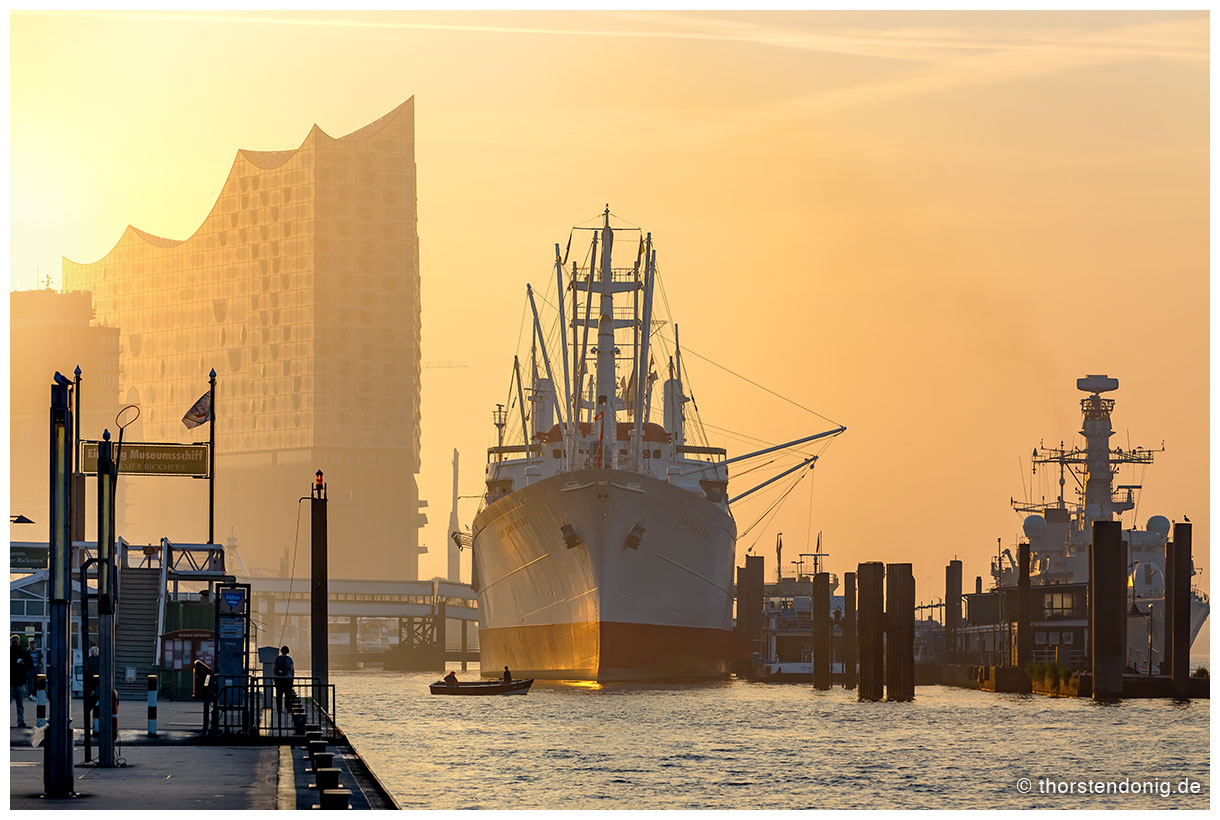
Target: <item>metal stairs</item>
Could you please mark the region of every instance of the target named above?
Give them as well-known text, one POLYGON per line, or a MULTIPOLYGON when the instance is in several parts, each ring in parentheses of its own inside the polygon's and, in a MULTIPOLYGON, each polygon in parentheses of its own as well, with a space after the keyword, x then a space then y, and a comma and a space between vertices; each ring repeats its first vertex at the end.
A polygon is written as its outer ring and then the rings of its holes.
POLYGON ((160 568, 133 568, 125 567, 120 570, 119 593, 120 598, 115 626, 115 687, 120 700, 145 700, 147 696, 147 676, 154 673, 157 634, 162 578, 160 568), (134 669, 134 683, 126 683, 128 669, 134 669))

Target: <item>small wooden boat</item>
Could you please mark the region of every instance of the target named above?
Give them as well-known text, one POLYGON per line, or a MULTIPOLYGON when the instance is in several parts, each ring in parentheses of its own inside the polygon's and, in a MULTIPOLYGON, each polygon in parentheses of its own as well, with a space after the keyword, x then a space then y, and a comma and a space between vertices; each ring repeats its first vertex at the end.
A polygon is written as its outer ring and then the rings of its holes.
POLYGON ((436 695, 526 695, 535 679, 514 680, 508 683, 501 680, 464 682, 460 681, 455 685, 448 684, 443 681, 438 681, 430 685, 430 693, 436 695))

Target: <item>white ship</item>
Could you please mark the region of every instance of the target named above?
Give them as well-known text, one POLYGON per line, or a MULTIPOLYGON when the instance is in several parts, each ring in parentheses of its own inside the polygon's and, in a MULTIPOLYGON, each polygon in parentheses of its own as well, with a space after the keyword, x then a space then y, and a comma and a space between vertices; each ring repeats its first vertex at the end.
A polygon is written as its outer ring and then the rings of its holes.
MULTIPOLYGON (((1032 466, 1049 465, 1058 470, 1059 496, 1050 504, 1013 503, 1016 510, 1029 513, 1022 526, 1030 545, 1030 581, 1032 585, 1088 583, 1092 521, 1113 521, 1136 508, 1135 495, 1142 487, 1137 484, 1114 485, 1114 479, 1121 465, 1151 465, 1156 451, 1144 448, 1111 448, 1113 399, 1103 398, 1101 394, 1118 389, 1118 380, 1104 375, 1090 375, 1077 380, 1077 389, 1089 394, 1082 402, 1084 448, 1036 448, 1031 459, 1032 466), (1078 487, 1077 497, 1069 504, 1064 491, 1070 477, 1078 487)), ((1156 673, 1162 663, 1164 630, 1165 549, 1172 523, 1162 515, 1152 515, 1144 528, 1124 528, 1122 537, 1128 554, 1128 668, 1147 673, 1156 673)), ((1192 585, 1190 610, 1191 644, 1210 613, 1208 597, 1192 585)), ((1010 552, 1005 551, 1006 561, 993 559, 992 574, 1005 588, 1017 585, 1017 569, 1010 552)))
MULTIPOLYGON (((731 658, 741 653, 732 633, 736 524, 729 506, 729 464, 758 454, 727 458, 723 448, 688 443, 687 430, 698 431, 697 415, 688 422, 678 330, 674 325, 671 356, 653 358, 661 339, 653 307, 657 289, 656 253, 650 234, 615 238, 640 229, 612 227, 608 207, 598 225, 589 228, 592 243, 584 264, 567 262, 555 245, 558 341, 544 332, 533 291, 527 287, 533 331, 529 363, 514 359, 514 409, 496 408, 497 445, 488 450, 485 495, 472 527, 474 585, 479 599, 481 667, 492 676, 508 665, 516 677, 599 680, 724 677, 731 658), (662 386, 663 424, 650 419, 657 360, 669 374, 662 386), (506 443, 506 426, 523 430, 522 443, 506 443)), ((788 444, 837 434, 842 428, 788 444)))

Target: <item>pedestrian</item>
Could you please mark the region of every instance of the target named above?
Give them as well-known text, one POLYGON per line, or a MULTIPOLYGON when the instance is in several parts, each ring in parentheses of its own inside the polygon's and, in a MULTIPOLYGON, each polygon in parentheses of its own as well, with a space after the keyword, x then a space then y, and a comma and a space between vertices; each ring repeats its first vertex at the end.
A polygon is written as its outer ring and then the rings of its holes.
POLYGON ((280 654, 273 663, 273 681, 275 689, 276 709, 282 711, 284 707, 284 701, 286 696, 291 700, 291 692, 294 673, 294 663, 290 655, 290 648, 285 645, 281 647, 280 654))
POLYGON ((98 690, 100 683, 100 661, 99 650, 97 646, 91 646, 88 651, 88 656, 83 671, 84 679, 83 683, 85 715, 86 723, 92 724, 95 713, 98 707, 100 694, 98 690))
POLYGON ((33 667, 32 657, 23 645, 19 635, 13 633, 11 637, 10 656, 10 676, 11 698, 17 702, 17 728, 23 728, 27 726, 24 720, 24 701, 28 693, 27 685, 29 673, 33 667))
POLYGON ((36 700, 35 694, 37 689, 36 684, 38 675, 43 674, 44 670, 43 651, 38 647, 36 639, 31 638, 29 649, 32 660, 32 667, 27 679, 28 695, 31 700, 36 700))

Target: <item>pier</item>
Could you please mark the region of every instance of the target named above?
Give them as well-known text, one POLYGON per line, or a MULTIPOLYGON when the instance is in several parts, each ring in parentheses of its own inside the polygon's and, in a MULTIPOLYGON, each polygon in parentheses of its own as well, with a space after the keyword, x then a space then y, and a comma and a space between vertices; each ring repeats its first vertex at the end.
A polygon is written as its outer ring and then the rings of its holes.
MULTIPOLYGON (((119 768, 102 768, 84 762, 83 731, 75 732, 73 780, 76 797, 53 799, 43 797, 43 748, 30 746, 34 728, 10 729, 10 809, 112 809, 187 810, 307 809, 318 802, 317 790, 308 788, 315 779, 304 736, 205 737, 202 701, 163 701, 159 704, 157 735, 149 737, 145 709, 123 703, 118 714, 119 768)), ((340 729, 327 744, 339 786, 350 793, 349 804, 353 809, 394 809, 398 806, 340 729)), ((84 717, 79 700, 71 708, 75 726, 83 725, 84 717)))

